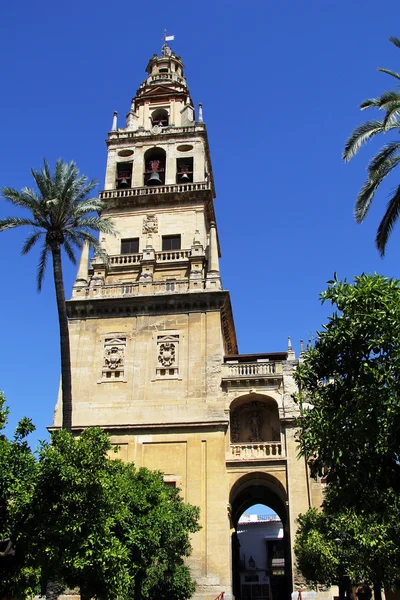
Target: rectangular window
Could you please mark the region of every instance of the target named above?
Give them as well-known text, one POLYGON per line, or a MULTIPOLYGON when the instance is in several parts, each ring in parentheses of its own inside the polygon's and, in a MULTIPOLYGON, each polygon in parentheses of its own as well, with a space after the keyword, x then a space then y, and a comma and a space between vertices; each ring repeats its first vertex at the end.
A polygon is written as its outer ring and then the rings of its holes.
POLYGON ((132 180, 133 162, 121 162, 117 164, 117 170, 116 185, 117 189, 131 188, 132 180))
POLYGON ((166 291, 171 291, 169 292, 175 291, 175 286, 176 280, 174 279, 167 279, 166 282, 166 291))
POLYGON ((176 481, 164 481, 164 485, 167 487, 176 488, 176 481))
POLYGON ((165 236, 162 236, 162 251, 177 250, 181 249, 181 235, 169 235, 165 236))
POLYGON ((121 254, 135 254, 139 253, 139 238, 131 238, 129 239, 122 239, 121 242, 121 254))
POLYGON ((178 158, 176 164, 176 183, 188 183, 193 182, 193 157, 188 157, 186 158, 178 158))

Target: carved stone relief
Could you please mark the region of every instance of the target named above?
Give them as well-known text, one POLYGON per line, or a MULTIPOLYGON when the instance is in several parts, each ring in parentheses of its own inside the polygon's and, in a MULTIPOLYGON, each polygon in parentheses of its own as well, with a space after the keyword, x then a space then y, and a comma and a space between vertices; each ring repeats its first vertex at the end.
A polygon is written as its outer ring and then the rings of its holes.
POLYGON ((156 215, 146 215, 148 216, 144 217, 143 224, 143 234, 156 233, 158 232, 158 220, 156 215))
POLYGON ((250 442, 255 442, 280 441, 280 430, 278 409, 275 403, 254 400, 238 406, 231 411, 231 443, 250 442))
POLYGON ((105 339, 104 344, 103 364, 102 373, 104 379, 116 379, 122 377, 124 374, 124 364, 126 344, 126 337, 110 337, 105 339))
POLYGON ((164 335, 162 336, 158 336, 157 341, 157 376, 165 377, 178 375, 178 361, 179 339, 179 335, 164 335))

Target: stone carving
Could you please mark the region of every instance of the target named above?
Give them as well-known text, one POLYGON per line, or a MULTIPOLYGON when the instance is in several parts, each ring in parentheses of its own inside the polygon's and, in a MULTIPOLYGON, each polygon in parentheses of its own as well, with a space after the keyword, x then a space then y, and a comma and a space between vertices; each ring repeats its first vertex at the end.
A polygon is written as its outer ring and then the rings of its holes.
POLYGON ((260 432, 263 421, 261 410, 257 407, 252 409, 248 416, 247 421, 249 427, 251 431, 250 442, 257 442, 262 441, 260 436, 260 432))
POLYGON ((164 342, 159 345, 159 352, 158 361, 165 367, 169 367, 173 365, 175 361, 176 352, 175 348, 175 344, 170 342, 164 342))
POLYGON ((114 370, 123 365, 123 350, 115 346, 110 347, 112 348, 107 348, 105 352, 105 366, 110 369, 114 370))
POLYGON ((231 410, 231 443, 249 442, 253 443, 264 442, 279 441, 280 437, 280 429, 278 408, 275 402, 267 398, 265 401, 253 400, 241 404, 231 410))
POLYGON ((110 337, 105 339, 104 344, 103 373, 103 378, 109 379, 113 379, 122 377, 124 373, 124 362, 126 343, 126 337, 110 337))
POLYGON ((157 366, 156 370, 157 376, 163 377, 168 376, 177 376, 179 371, 179 358, 178 354, 179 348, 179 335, 168 334, 170 335, 159 335, 157 341, 157 366))
POLYGON ((144 218, 143 223, 143 234, 148 234, 157 233, 158 231, 158 220, 156 215, 148 215, 144 218))

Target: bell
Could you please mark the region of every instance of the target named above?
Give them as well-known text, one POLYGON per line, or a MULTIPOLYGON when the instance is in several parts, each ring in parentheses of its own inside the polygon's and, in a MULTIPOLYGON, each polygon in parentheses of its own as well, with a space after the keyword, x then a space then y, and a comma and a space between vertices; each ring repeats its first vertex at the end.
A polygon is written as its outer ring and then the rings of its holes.
POLYGON ((157 185, 162 185, 162 182, 157 171, 152 171, 147 183, 148 186, 157 185))
POLYGON ((179 180, 184 183, 190 181, 190 178, 187 172, 185 172, 181 174, 179 180))
POLYGON ((120 182, 120 187, 127 187, 128 185, 128 180, 124 177, 123 177, 120 182))

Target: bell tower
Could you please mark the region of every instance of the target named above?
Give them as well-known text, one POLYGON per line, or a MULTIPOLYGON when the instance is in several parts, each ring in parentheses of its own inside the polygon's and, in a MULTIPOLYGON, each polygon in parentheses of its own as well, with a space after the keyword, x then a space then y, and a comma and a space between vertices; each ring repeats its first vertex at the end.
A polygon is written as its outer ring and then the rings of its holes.
MULTIPOLYGON (((117 234, 100 237, 104 253, 90 259, 87 247, 83 250, 71 298, 67 303, 71 349, 73 405, 72 426, 77 434, 89 426, 100 426, 109 433, 121 459, 164 472, 165 484, 178 487, 184 500, 199 507, 201 529, 192 539, 193 552, 188 563, 197 582, 196 600, 213 600, 224 591, 225 599, 250 600, 245 563, 236 536, 240 515, 253 504, 264 503, 277 511, 284 531, 283 555, 259 566, 259 583, 251 592, 257 600, 287 599, 294 586, 302 588, 294 568, 293 537, 296 515, 321 502, 321 487, 310 482, 305 463, 298 460, 295 437, 297 408, 291 396, 295 390, 293 371, 298 362, 289 342, 287 351, 239 355, 229 294, 222 286, 219 265, 220 252, 214 208, 215 191, 207 133, 200 104, 196 112, 185 78, 182 61, 165 42, 160 56, 154 54, 147 66, 147 76, 133 98, 123 128, 119 126, 116 112, 107 139, 107 163, 104 189, 99 194, 105 205, 103 215, 112 218, 117 234)), ((53 429, 61 426, 61 396, 55 410, 53 429)))

